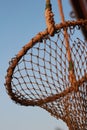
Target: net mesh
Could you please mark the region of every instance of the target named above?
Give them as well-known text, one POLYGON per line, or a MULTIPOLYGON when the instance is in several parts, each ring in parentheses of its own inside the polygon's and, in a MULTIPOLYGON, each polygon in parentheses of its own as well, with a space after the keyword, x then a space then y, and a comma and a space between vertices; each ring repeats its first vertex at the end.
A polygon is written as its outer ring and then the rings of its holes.
POLYGON ((72 68, 72 64, 69 63, 67 57, 67 52, 64 34, 64 28, 60 28, 59 30, 56 30, 54 37, 49 36, 49 34, 46 35, 35 44, 26 51, 25 53, 17 63, 17 64, 14 62, 16 65, 15 69, 12 65, 13 61, 19 57, 14 57, 10 63, 10 66, 8 70, 8 73, 6 77, 6 88, 8 92, 8 93, 11 97, 16 103, 20 103, 22 105, 26 105, 26 106, 30 105, 34 106, 35 105, 39 106, 45 109, 53 115, 54 117, 59 118, 66 122, 70 130, 86 130, 87 128, 87 44, 83 39, 83 37, 80 30, 83 25, 74 25, 67 27, 67 30, 70 47, 70 50, 73 63, 75 78, 76 76, 76 84, 72 85, 69 79, 69 69, 72 68), (10 74, 12 70, 13 71, 11 76, 10 74), (8 80, 8 76, 9 78, 11 80, 8 80))

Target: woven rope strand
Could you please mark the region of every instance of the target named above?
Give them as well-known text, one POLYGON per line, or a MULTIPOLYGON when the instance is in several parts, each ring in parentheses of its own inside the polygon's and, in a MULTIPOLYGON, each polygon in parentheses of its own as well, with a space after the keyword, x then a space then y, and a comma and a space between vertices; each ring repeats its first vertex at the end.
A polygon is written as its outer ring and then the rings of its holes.
POLYGON ((54 18, 54 14, 53 14, 50 2, 50 0, 46 0, 46 4, 45 13, 46 24, 48 29, 49 34, 52 36, 54 36, 55 28, 55 24, 53 16, 54 18))

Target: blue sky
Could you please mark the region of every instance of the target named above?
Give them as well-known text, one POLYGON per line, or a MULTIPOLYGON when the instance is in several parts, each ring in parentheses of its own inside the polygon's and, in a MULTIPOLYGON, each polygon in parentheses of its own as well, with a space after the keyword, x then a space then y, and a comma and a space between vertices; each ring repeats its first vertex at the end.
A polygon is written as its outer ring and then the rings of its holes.
MULTIPOLYGON (((45 0, 0 0, 0 62, 0 111, 0 130, 54 130, 58 127, 64 130, 68 130, 65 124, 61 121, 56 119, 49 114, 49 113, 42 109, 38 107, 28 107, 20 106, 16 104, 11 100, 10 99, 6 92, 5 85, 4 87, 6 71, 8 67, 8 63, 12 57, 14 57, 22 47, 23 46, 33 37, 39 32, 45 30, 46 27, 45 22, 44 14, 45 4, 45 0)), ((56 23, 59 23, 60 21, 58 10, 57 0, 52 0, 53 11, 55 15, 54 17, 56 23)), ((70 19, 69 18, 70 9, 69 0, 64 0, 64 11, 66 16, 66 20, 70 19)))

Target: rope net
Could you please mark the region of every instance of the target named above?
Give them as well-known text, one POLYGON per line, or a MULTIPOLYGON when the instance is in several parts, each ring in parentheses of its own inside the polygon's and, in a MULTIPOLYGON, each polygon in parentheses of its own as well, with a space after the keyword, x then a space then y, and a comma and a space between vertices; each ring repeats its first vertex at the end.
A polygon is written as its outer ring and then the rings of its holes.
POLYGON ((86 130, 87 128, 87 44, 82 35, 80 30, 87 25, 87 21, 76 21, 78 22, 72 21, 74 22, 67 22, 59 24, 55 26, 55 32, 54 37, 50 36, 47 29, 44 31, 36 35, 29 43, 25 45, 17 55, 10 61, 8 71, 7 69, 6 82, 6 87, 7 91, 11 98, 13 100, 17 103, 27 106, 39 106, 45 109, 55 117, 61 119, 65 122, 66 122, 70 130, 86 130), (66 28, 68 35, 69 44, 72 61, 68 61, 66 44, 65 40, 64 29, 66 28), (73 72, 75 78, 75 82, 73 82, 72 75, 70 78, 70 73, 73 69, 72 74, 73 72), (70 79, 71 77, 72 81, 70 79))

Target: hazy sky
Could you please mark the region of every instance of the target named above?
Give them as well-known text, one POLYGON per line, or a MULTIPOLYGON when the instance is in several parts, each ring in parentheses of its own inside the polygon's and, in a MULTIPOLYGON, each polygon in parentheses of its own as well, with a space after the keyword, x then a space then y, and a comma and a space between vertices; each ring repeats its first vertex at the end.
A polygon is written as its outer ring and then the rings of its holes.
MULTIPOLYGON (((0 62, 0 111, 0 130, 54 130, 58 127, 64 130, 68 130, 66 126, 62 121, 58 120, 53 117, 46 111, 38 107, 26 107, 15 104, 9 97, 6 92, 5 85, 4 87, 6 71, 8 67, 8 63, 12 57, 14 57, 22 47, 23 46, 33 37, 39 32, 45 30, 46 27, 45 22, 44 14, 45 4, 45 0, 0 0, 0 62)), ((58 10, 57 0, 52 0, 53 10, 55 16, 54 16, 56 23, 59 23, 60 21, 58 10)), ((64 12, 65 12, 66 20, 70 19, 69 18, 70 9, 69 0, 63 0, 64 12)))

